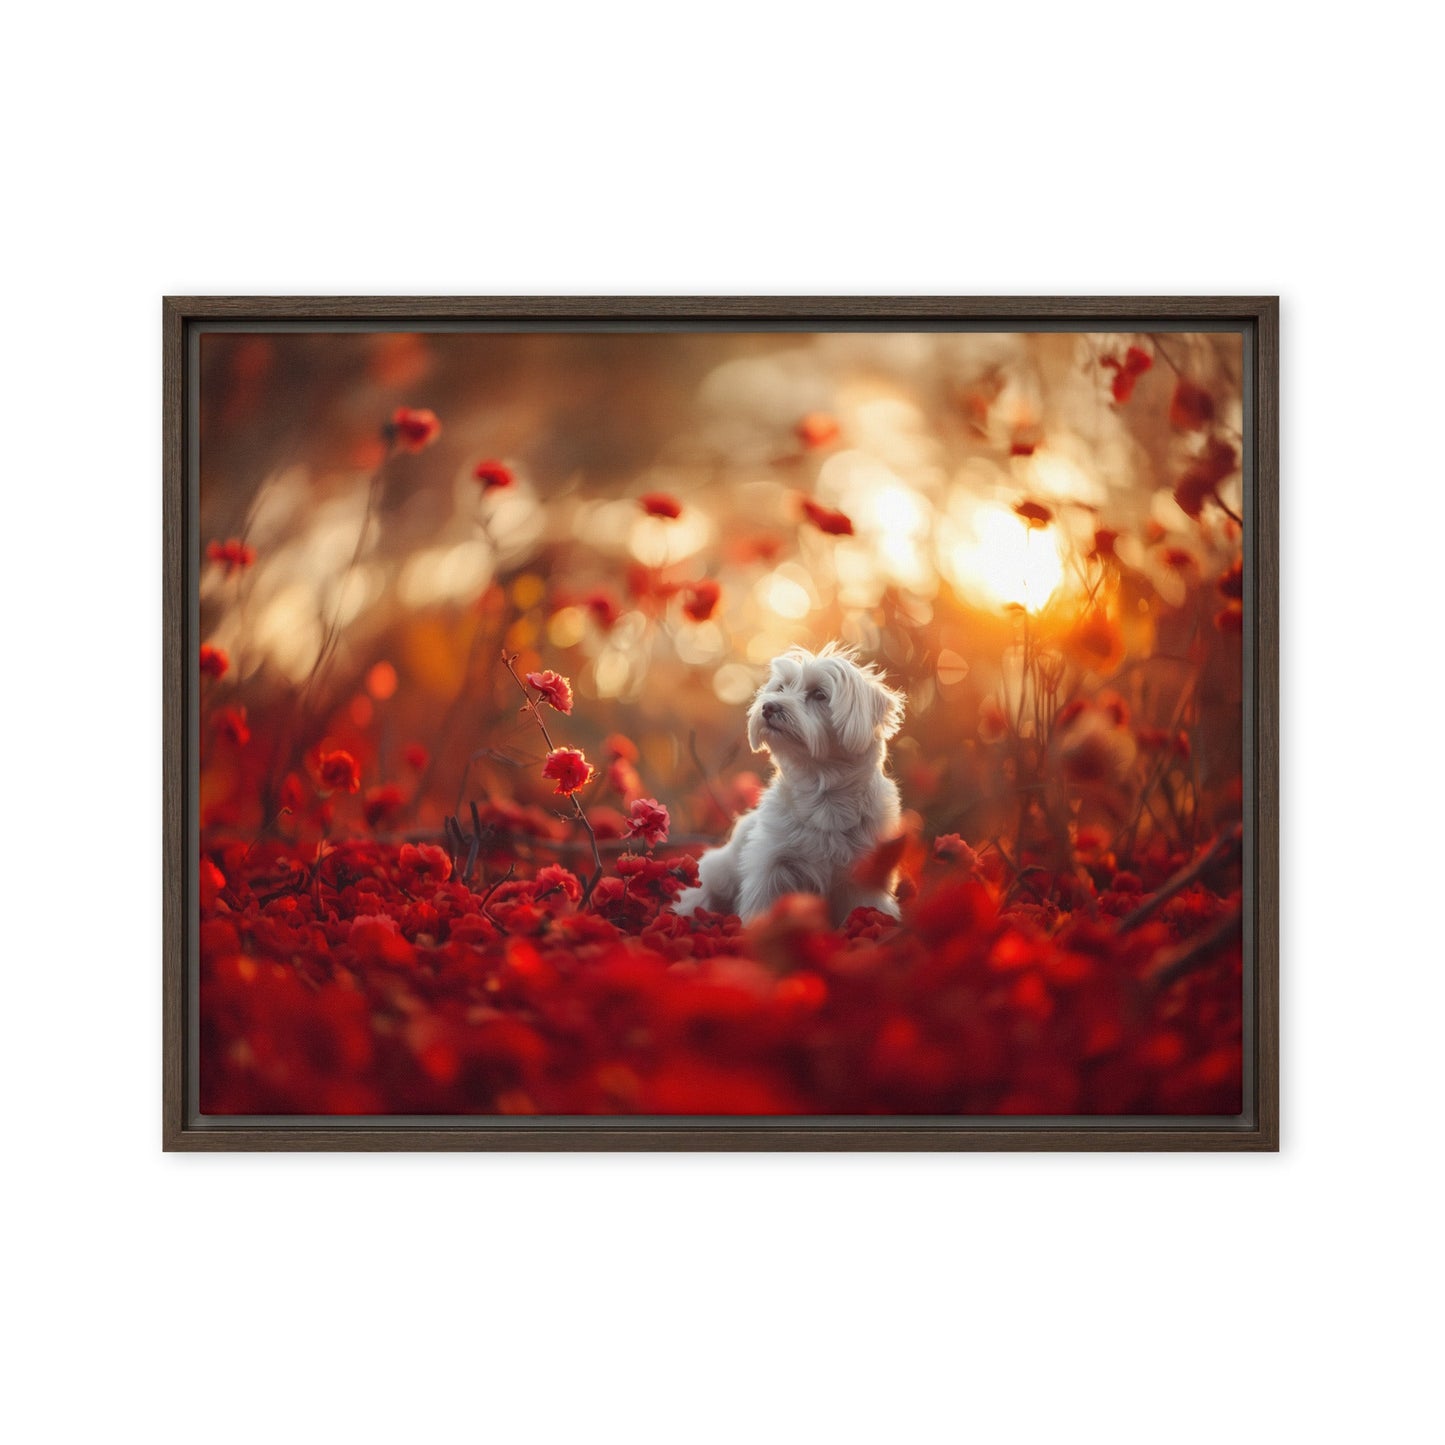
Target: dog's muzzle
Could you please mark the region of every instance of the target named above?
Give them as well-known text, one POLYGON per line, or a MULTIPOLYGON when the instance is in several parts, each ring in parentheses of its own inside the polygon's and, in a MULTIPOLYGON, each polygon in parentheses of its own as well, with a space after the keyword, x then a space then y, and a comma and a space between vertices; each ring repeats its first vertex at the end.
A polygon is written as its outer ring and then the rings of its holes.
POLYGON ((784 716, 784 709, 780 704, 768 702, 762 706, 761 715, 764 723, 773 724, 784 716))

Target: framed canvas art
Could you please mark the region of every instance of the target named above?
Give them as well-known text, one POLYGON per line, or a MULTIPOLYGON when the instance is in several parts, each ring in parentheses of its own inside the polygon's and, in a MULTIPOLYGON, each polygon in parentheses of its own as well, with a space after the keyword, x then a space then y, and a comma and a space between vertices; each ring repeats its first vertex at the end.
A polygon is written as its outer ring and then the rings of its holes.
POLYGON ((1272 298, 199 298, 164 302, 165 797, 164 1146, 171 1149, 1277 1149, 1277 302, 1272 298))

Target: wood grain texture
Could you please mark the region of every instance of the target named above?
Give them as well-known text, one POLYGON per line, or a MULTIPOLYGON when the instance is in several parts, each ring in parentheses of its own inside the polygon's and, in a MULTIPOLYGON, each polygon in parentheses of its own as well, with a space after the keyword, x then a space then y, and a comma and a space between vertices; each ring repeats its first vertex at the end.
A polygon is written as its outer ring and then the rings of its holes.
POLYGON ((415 1126, 321 1128, 283 1124, 258 1127, 187 1129, 167 1141, 167 1148, 189 1152, 244 1151, 414 1151, 459 1152, 489 1150, 529 1152, 984 1152, 988 1151, 1077 1152, 1255 1152, 1273 1150, 1277 1145, 1256 1129, 1214 1128, 1107 1129, 1033 1128, 983 1129, 967 1125, 926 1127, 883 1121, 876 1125, 840 1128, 824 1119, 791 1121, 788 1127, 738 1125, 724 1128, 699 1128, 685 1124, 624 1129, 601 1117, 595 1124, 547 1125, 514 1129, 479 1127, 430 1128, 415 1126))
POLYGON ((185 628, 189 582, 186 553, 184 309, 167 300, 163 309, 163 795, 163 1064, 162 1095, 164 1148, 180 1147, 185 1134, 186 990, 186 917, 189 873, 194 864, 185 836, 186 698, 198 679, 190 667, 185 628))
POLYGON ((1251 520, 1254 531, 1254 710, 1251 746, 1256 782, 1254 805, 1255 924, 1256 1116, 1262 1149, 1279 1149, 1279 727, 1278 708, 1279 684, 1279 307, 1277 297, 1263 301, 1255 320, 1255 504, 1251 520))
POLYGON ((1278 694, 1279 306, 1272 297, 283 297, 166 297, 163 307, 163 718, 163 1147, 180 1151, 619 1151, 1273 1151, 1279 1148, 1278 694), (186 831, 186 784, 190 764, 186 720, 198 678, 188 620, 194 561, 188 554, 187 404, 196 379, 187 374, 187 337, 196 324, 462 323, 538 327, 788 324, 933 325, 953 323, 1014 329, 1031 321, 1124 330, 1151 323, 1241 327, 1254 359, 1253 511, 1254 705, 1249 741, 1254 767, 1254 1095, 1250 1120, 1242 1125, 1174 1124, 1158 1127, 981 1126, 968 1122, 916 1125, 903 1118, 843 1126, 822 1118, 778 1123, 738 1121, 719 1128, 677 1120, 622 1126, 613 1120, 502 1127, 481 1122, 440 1127, 390 1125, 228 1124, 189 1119, 187 1097, 187 918, 195 860, 186 831))
POLYGON ((166 303, 190 320, 221 322, 495 322, 549 323, 580 322, 769 321, 805 324, 812 321, 909 322, 998 322, 1008 324, 1028 320, 1122 327, 1137 319, 1211 323, 1256 320, 1275 302, 1273 297, 955 297, 933 296, 871 297, 699 297, 343 297, 211 296, 168 298, 166 303))

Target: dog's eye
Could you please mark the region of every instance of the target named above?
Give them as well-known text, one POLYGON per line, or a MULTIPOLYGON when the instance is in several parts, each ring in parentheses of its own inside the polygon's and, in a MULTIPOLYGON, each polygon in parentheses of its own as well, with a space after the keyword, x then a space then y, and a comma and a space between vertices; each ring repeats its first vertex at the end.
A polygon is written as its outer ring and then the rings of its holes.
POLYGON ((809 701, 819 703, 826 703, 828 699, 827 693, 821 689, 815 688, 808 695, 809 701))

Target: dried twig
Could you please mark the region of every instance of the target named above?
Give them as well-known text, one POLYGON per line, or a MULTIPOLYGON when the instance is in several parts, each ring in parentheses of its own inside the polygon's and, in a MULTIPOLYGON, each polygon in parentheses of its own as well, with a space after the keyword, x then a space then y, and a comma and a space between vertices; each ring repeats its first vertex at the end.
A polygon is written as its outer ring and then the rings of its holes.
POLYGON ((1191 885, 1213 868, 1230 860, 1242 845, 1242 825, 1238 824, 1220 836, 1200 857, 1175 874, 1163 887, 1121 920, 1117 931, 1122 935, 1146 921, 1168 901, 1191 885))
POLYGON ((1220 920, 1208 931, 1159 956, 1149 970, 1148 980, 1152 987, 1162 990, 1207 963, 1240 932, 1242 921, 1242 912, 1237 908, 1220 920))

